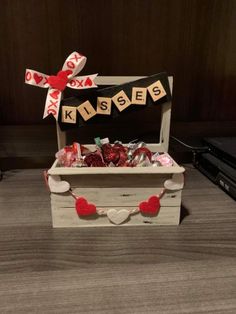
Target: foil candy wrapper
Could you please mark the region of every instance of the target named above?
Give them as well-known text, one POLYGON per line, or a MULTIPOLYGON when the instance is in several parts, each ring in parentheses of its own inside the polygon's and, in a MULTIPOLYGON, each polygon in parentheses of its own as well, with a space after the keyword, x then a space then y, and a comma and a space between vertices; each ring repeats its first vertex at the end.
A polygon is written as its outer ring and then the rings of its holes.
POLYGON ((160 154, 161 153, 157 152, 153 154, 151 159, 152 161, 156 161, 156 159, 160 154))
POLYGON ((64 147, 64 148, 58 151, 55 155, 55 156, 58 160, 60 165, 66 167, 76 167, 77 163, 77 162, 81 160, 81 152, 80 145, 77 143, 73 143, 73 145, 64 147))
POLYGON ((142 163, 143 162, 147 159, 147 157, 145 153, 141 153, 141 154, 135 156, 133 160, 133 165, 135 166, 142 163))
POLYGON ((96 152, 90 154, 85 157, 84 161, 87 165, 89 167, 106 167, 106 165, 103 160, 100 154, 96 152))
POLYGON ((162 166, 160 162, 158 161, 154 161, 156 162, 152 162, 151 166, 154 167, 158 167, 162 166))
POLYGON ((152 152, 146 147, 139 147, 141 148, 137 148, 133 153, 133 158, 135 158, 137 156, 144 154, 149 158, 149 161, 151 161, 152 157, 152 152))
POLYGON ((129 143, 128 142, 127 148, 128 146, 128 153, 127 151, 128 157, 128 159, 131 160, 133 159, 133 153, 138 149, 146 146, 147 145, 143 142, 139 142, 135 143, 133 141, 129 143))
POLYGON ((128 148, 121 144, 120 142, 116 141, 115 144, 106 143, 102 145, 101 149, 101 153, 107 166, 111 165, 109 164, 111 163, 118 167, 126 166, 126 163, 128 159, 128 155, 127 154, 128 148))
POLYGON ((162 153, 164 154, 161 154, 155 158, 155 162, 158 162, 162 165, 160 166, 164 166, 168 167, 173 166, 173 161, 171 157, 166 153, 162 153))
POLYGON ((115 164, 118 162, 120 157, 119 150, 114 147, 114 144, 113 146, 109 143, 107 143, 102 145, 101 150, 103 157, 105 161, 105 163, 109 164, 111 162, 115 164))
POLYGON ((69 167, 154 167, 167 166, 165 167, 173 166, 173 161, 167 153, 152 153, 144 142, 135 140, 124 146, 121 141, 115 141, 113 145, 109 143, 109 138, 100 139, 98 136, 95 140, 96 150, 92 151, 85 146, 75 142, 71 146, 67 146, 57 152, 56 155, 60 166, 69 167))
POLYGON ((100 140, 100 141, 102 145, 105 144, 109 143, 109 138, 104 138, 100 140))
POLYGON ((141 142, 134 143, 132 142, 128 143, 127 147, 129 148, 127 149, 134 151, 139 148, 147 146, 146 145, 146 143, 139 141, 141 142))
POLYGON ((123 145, 121 141, 116 140, 114 143, 114 144, 118 144, 123 145))
POLYGON ((137 164, 136 167, 148 167, 152 166, 152 164, 147 156, 146 156, 144 160, 137 164))

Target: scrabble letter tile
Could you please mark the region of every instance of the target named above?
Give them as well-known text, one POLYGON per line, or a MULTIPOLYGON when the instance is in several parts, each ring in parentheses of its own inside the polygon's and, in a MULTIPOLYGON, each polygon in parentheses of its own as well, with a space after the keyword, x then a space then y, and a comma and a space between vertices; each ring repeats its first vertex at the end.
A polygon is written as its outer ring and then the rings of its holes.
POLYGON ((77 109, 76 107, 68 106, 62 106, 62 122, 67 123, 71 123, 75 124, 76 122, 76 117, 77 109))
POLYGON ((113 95, 112 100, 120 112, 122 111, 131 105, 131 103, 129 99, 123 90, 121 91, 114 96, 113 95))
POLYGON ((80 114, 83 118, 86 121, 90 119, 91 118, 96 115, 96 111, 95 110, 89 101, 85 101, 85 102, 78 106, 77 108, 80 114))
POLYGON ((152 84, 147 88, 154 102, 163 97, 166 95, 166 92, 159 79, 158 81, 157 81, 152 84))
POLYGON ((147 89, 142 87, 133 87, 132 90, 132 104, 141 105, 145 105, 146 103, 146 101, 147 89))
POLYGON ((98 97, 97 100, 97 114, 101 114, 110 115, 111 113, 111 98, 103 97, 98 97))

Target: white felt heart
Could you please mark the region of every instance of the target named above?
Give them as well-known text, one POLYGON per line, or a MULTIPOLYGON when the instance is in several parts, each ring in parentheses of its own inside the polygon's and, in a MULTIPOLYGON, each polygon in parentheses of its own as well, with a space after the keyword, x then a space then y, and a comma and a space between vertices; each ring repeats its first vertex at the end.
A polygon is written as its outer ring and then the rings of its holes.
POLYGON ((56 193, 63 193, 69 191, 70 187, 70 184, 66 181, 61 181, 61 180, 60 176, 53 175, 49 175, 48 180, 48 185, 50 189, 51 192, 56 193))
POLYGON ((165 181, 164 183, 164 187, 168 190, 179 190, 183 188, 184 184, 184 175, 181 173, 176 173, 178 174, 173 174, 172 178, 165 181))
POLYGON ((124 209, 120 210, 113 209, 111 209, 107 211, 107 216, 111 222, 117 225, 118 225, 122 223, 128 218, 130 214, 128 210, 124 209))

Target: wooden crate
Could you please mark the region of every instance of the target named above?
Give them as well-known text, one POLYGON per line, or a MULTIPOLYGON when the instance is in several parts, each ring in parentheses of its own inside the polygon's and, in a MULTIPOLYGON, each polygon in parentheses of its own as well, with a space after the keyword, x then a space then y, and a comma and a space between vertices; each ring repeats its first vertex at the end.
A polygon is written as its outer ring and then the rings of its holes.
MULTIPOLYGON (((124 225, 128 226, 153 224, 160 225, 178 225, 180 217, 181 196, 183 185, 183 176, 184 168, 179 166, 174 162, 173 167, 138 167, 134 168, 118 167, 74 168, 58 167, 58 161, 56 160, 48 172, 52 180, 62 181, 59 184, 64 184, 67 182, 74 194, 85 198, 88 202, 96 205, 98 212, 103 212, 103 215, 95 215, 83 218, 79 217, 75 209, 75 200, 70 192, 60 193, 55 193, 51 192, 51 203, 53 227, 80 227, 124 225), (153 216, 146 216, 137 211, 140 203, 147 200, 151 196, 160 194, 163 193, 160 202, 161 207, 157 215, 153 216), (132 213, 126 217, 127 210, 132 213)), ((162 112, 160 132, 160 143, 154 144, 148 144, 148 148, 153 152, 168 152, 171 106, 171 102, 167 102, 162 105, 162 112)), ((141 78, 139 77, 98 77, 96 82, 98 85, 121 84, 141 78)), ((59 149, 66 145, 66 134, 60 130, 57 124, 58 146, 59 149)), ((172 79, 170 76, 169 81, 172 91, 172 79)), ((93 149, 95 145, 85 145, 93 149)))

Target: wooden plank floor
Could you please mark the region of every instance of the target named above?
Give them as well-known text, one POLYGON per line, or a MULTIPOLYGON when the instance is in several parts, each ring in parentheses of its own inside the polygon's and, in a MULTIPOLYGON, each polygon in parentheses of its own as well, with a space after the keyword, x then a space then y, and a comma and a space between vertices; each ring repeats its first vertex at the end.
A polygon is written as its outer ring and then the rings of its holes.
POLYGON ((0 313, 116 313, 236 313, 236 204, 233 200, 196 170, 188 168, 186 172, 186 184, 183 194, 182 224, 178 227, 167 226, 157 227, 153 226, 141 227, 116 227, 81 229, 51 229, 49 196, 44 186, 41 170, 14 170, 6 172, 0 184, 0 313))

